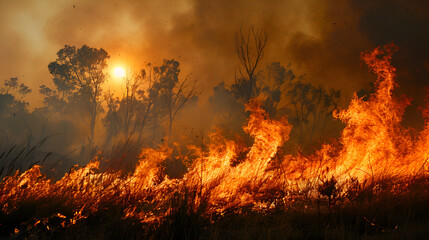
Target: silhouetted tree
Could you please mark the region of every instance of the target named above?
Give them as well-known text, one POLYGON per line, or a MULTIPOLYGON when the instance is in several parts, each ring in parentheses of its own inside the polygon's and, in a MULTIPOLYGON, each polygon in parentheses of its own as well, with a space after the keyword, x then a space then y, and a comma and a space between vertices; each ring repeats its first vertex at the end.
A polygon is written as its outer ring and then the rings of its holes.
POLYGON ((13 77, 5 80, 4 81, 3 87, 0 88, 0 94, 3 96, 4 102, 2 111, 7 111, 10 116, 16 116, 16 112, 27 112, 28 102, 25 101, 25 96, 33 91, 23 83, 19 84, 19 78, 13 77))
POLYGON ((107 103, 109 107, 109 111, 103 121, 112 135, 116 135, 118 131, 121 133, 126 144, 136 133, 141 141, 142 132, 150 118, 154 103, 159 94, 159 90, 155 86, 150 67, 148 63, 148 69, 142 69, 139 74, 127 74, 123 91, 123 96, 114 98, 112 93, 107 95, 107 103))
POLYGON ((60 96, 58 90, 54 90, 44 85, 40 85, 39 92, 43 97, 43 105, 40 107, 34 109, 34 114, 38 115, 41 121, 41 133, 40 131, 41 138, 44 138, 46 135, 48 124, 50 119, 54 113, 65 114, 64 110, 67 103, 66 99, 60 96))
POLYGON ((79 102, 84 104, 88 114, 90 134, 88 138, 90 151, 92 150, 94 142, 94 132, 96 120, 101 109, 102 95, 102 85, 106 78, 106 74, 107 60, 109 57, 108 53, 102 48, 98 49, 89 47, 85 45, 78 49, 76 47, 67 45, 57 52, 57 59, 49 64, 48 67, 57 90, 56 94, 68 102, 79 102))
POLYGON ((153 67, 155 82, 154 86, 159 90, 159 98, 166 111, 168 122, 168 138, 170 142, 171 140, 173 124, 178 112, 182 109, 184 105, 197 96, 196 81, 192 81, 189 75, 184 78, 183 80, 179 80, 180 69, 179 68, 179 63, 173 59, 169 60, 164 60, 162 65, 158 67, 153 67))
POLYGON ((14 77, 4 80, 3 85, 0 89, 0 127, 2 128, 3 134, 7 136, 6 131, 19 136, 21 132, 26 135, 27 141, 27 145, 29 146, 33 139, 32 132, 31 121, 29 121, 30 112, 28 110, 29 103, 25 100, 26 96, 33 91, 27 86, 23 83, 19 83, 18 78, 14 77), (25 133, 21 131, 26 131, 25 133))
POLYGON ((260 29, 256 29, 252 26, 247 32, 243 32, 242 28, 236 33, 235 40, 235 50, 241 65, 238 68, 238 73, 235 74, 235 83, 231 87, 231 89, 245 104, 251 99, 259 95, 260 89, 257 82, 257 68, 264 55, 264 50, 266 45, 267 39, 266 33, 260 29))
POLYGON ((296 77, 291 68, 291 63, 286 67, 280 64, 280 62, 273 62, 268 64, 265 71, 260 73, 261 77, 260 83, 261 87, 261 94, 263 95, 262 99, 264 99, 263 108, 273 117, 278 115, 282 116, 287 114, 287 109, 291 103, 285 99, 286 93, 295 86, 296 82, 296 77))
POLYGON ((242 123, 246 120, 245 109, 242 103, 231 90, 226 87, 224 83, 220 83, 214 87, 214 91, 213 95, 208 98, 209 105, 213 115, 211 118, 213 122, 212 123, 217 125, 226 130, 237 132, 242 132, 242 123))
POLYGON ((300 133, 297 134, 300 144, 311 144, 316 131, 319 131, 320 136, 323 136, 327 121, 332 118, 332 113, 337 107, 340 96, 340 91, 332 89, 328 90, 325 89, 320 86, 317 87, 309 83, 303 83, 299 81, 286 93, 292 106, 290 110, 291 115, 289 119, 296 128, 295 133, 300 133))
MULTIPOLYGON (((260 64, 264 56, 264 52, 267 40, 267 36, 262 30, 256 29, 252 25, 246 33, 242 28, 236 33, 235 40, 235 48, 240 64, 235 75, 235 81, 225 93, 232 92, 235 98, 243 104, 247 103, 250 99, 257 98, 261 101, 263 107, 271 117, 282 116, 287 115, 294 128, 291 134, 291 141, 296 141, 303 145, 312 144, 316 135, 323 136, 328 121, 333 119, 332 112, 337 106, 341 92, 332 89, 328 90, 310 83, 303 83, 303 76, 297 77, 291 69, 291 64, 285 67, 278 62, 274 62, 267 65, 266 69, 259 70, 260 64)), ((235 100, 231 100, 230 104, 234 104, 235 100)), ((218 85, 215 89, 221 90, 218 85)), ((219 90, 214 92, 219 95, 219 90)))

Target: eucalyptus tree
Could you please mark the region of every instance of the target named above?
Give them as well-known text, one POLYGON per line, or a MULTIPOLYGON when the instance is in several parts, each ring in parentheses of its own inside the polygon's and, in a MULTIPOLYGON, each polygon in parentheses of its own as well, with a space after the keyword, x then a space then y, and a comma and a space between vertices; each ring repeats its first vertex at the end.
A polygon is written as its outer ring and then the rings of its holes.
POLYGON ((102 110, 103 90, 102 86, 106 79, 107 75, 107 61, 109 57, 108 53, 103 49, 92 48, 84 44, 80 49, 73 46, 66 45, 57 52, 57 59, 49 63, 48 67, 54 83, 57 92, 56 94, 69 103, 73 102, 82 104, 86 112, 88 122, 89 132, 90 132, 88 137, 89 149, 92 149, 94 145, 95 125, 99 114, 102 110))

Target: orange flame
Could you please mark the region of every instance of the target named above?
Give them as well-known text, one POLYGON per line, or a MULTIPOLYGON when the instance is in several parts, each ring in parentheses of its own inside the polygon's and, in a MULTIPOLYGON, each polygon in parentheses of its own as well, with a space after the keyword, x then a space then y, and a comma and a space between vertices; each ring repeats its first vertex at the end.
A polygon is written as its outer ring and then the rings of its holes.
POLYGON ((335 112, 335 117, 346 123, 338 146, 326 145, 311 157, 295 156, 283 156, 277 151, 288 139, 292 128, 285 117, 277 120, 271 119, 256 101, 249 102, 245 108, 251 113, 244 130, 254 138, 254 142, 243 161, 233 165, 242 147, 233 141, 225 139, 215 133, 211 135, 212 142, 207 152, 192 146, 198 157, 189 168, 182 179, 170 179, 163 173, 162 162, 171 156, 171 149, 166 148, 142 150, 138 164, 133 174, 125 177, 116 172, 101 172, 97 169, 100 161, 96 159, 83 168, 73 170, 55 183, 45 178, 37 165, 25 172, 3 179, 0 185, 0 202, 4 214, 11 213, 27 200, 56 198, 63 199, 65 205, 75 209, 74 216, 68 216, 71 224, 100 209, 107 203, 112 203, 123 207, 124 217, 136 218, 143 222, 159 222, 172 211, 172 200, 182 191, 192 192, 188 198, 195 209, 205 205, 203 214, 207 216, 238 210, 245 207, 256 210, 273 208, 278 202, 287 203, 288 198, 299 192, 306 186, 310 186, 310 194, 317 191, 317 187, 321 182, 334 176, 340 184, 346 184, 352 178, 361 181, 369 179, 373 181, 384 178, 415 176, 420 171, 425 170, 425 164, 429 156, 429 105, 424 111, 426 121, 425 129, 414 139, 410 130, 400 125, 405 108, 412 101, 408 98, 395 98, 392 93, 395 86, 395 68, 390 64, 393 52, 396 48, 392 43, 362 54, 362 58, 378 77, 375 83, 375 91, 367 101, 354 96, 348 109, 335 112))

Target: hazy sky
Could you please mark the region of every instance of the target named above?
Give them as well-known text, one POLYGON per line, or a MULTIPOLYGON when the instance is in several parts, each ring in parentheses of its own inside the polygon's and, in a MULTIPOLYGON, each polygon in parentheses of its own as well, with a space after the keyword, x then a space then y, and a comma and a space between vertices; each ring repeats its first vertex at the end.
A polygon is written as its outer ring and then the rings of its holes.
POLYGON ((252 25, 267 31, 268 39, 264 63, 278 61, 286 65, 291 62, 292 69, 299 75, 304 74, 307 81, 341 89, 346 96, 368 85, 371 79, 360 59, 360 52, 392 41, 401 48, 394 58, 399 70, 400 84, 405 93, 421 100, 423 86, 429 85, 428 73, 429 69, 429 38, 428 1, 367 1, 363 0, 327 1, 314 0, 304 1, 263 1, 249 0, 195 1, 189 0, 169 1, 165 0, 141 1, 130 0, 126 1, 19 0, 10 1, 0 0, 0 80, 17 76, 33 89, 32 98, 35 100, 40 84, 52 84, 47 65, 56 58, 56 52, 66 44, 79 47, 84 44, 98 48, 104 48, 111 55, 111 65, 123 64, 131 68, 138 68, 146 62, 158 64, 165 58, 174 58, 180 62, 183 74, 191 73, 199 82, 199 88, 204 96, 210 95, 214 86, 221 81, 232 83, 238 62, 234 50, 234 35, 241 27, 246 28, 252 25))

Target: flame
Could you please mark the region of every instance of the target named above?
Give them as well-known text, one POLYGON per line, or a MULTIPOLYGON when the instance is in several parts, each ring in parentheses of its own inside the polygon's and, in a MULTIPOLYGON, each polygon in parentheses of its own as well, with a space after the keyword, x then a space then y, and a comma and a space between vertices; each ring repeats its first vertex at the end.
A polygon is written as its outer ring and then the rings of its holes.
MULTIPOLYGON (((246 110, 251 112, 244 129, 254 140, 253 145, 248 149, 234 141, 223 138, 219 133, 212 133, 211 143, 206 152, 195 146, 188 147, 197 157, 182 179, 169 179, 163 171, 162 162, 172 156, 172 150, 166 147, 142 150, 134 173, 124 176, 118 172, 103 172, 99 170, 100 159, 95 159, 83 168, 74 168, 59 181, 53 182, 42 175, 39 166, 34 166, 24 173, 4 178, 0 185, 0 202, 3 214, 10 214, 27 200, 61 199, 64 206, 74 209, 73 215, 62 213, 54 214, 59 218, 64 219, 62 226, 68 226, 110 204, 123 207, 123 218, 131 218, 150 223, 159 223, 174 210, 174 203, 184 194, 192 209, 209 218, 233 211, 240 211, 245 208, 259 211, 273 208, 279 204, 292 204, 291 198, 302 193, 304 188, 309 187, 308 195, 318 191, 317 186, 326 181, 334 178, 341 184, 349 184, 351 179, 376 181, 387 178, 404 178, 411 177, 426 169, 425 164, 429 156, 429 101, 423 112, 426 120, 424 130, 414 136, 412 131, 401 126, 402 116, 406 107, 411 103, 411 99, 405 97, 395 98, 392 92, 395 86, 395 69, 391 64, 392 54, 396 48, 392 43, 362 54, 362 58, 377 76, 375 83, 375 91, 367 101, 355 95, 347 109, 336 111, 333 115, 346 124, 338 144, 326 144, 311 157, 283 155, 279 150, 288 139, 292 127, 285 118, 271 119, 256 100, 250 101, 246 106, 246 110), (237 161, 241 152, 248 152, 243 160, 237 161)), ((47 221, 40 219, 35 221, 35 225, 47 221)))
POLYGON ((336 170, 341 174, 349 173, 362 179, 367 175, 374 176, 374 174, 380 177, 384 174, 396 174, 403 171, 399 168, 403 166, 412 147, 412 142, 407 130, 403 128, 400 124, 405 107, 410 104, 411 100, 407 98, 397 99, 392 96, 392 91, 396 84, 394 81, 396 69, 390 65, 392 52, 397 48, 392 44, 388 44, 382 48, 377 48, 372 51, 363 54, 363 58, 369 67, 378 77, 375 84, 376 92, 370 96, 369 101, 364 101, 354 96, 348 109, 336 113, 335 116, 347 124, 342 133, 341 142, 343 146, 340 152, 338 166, 336 170))

